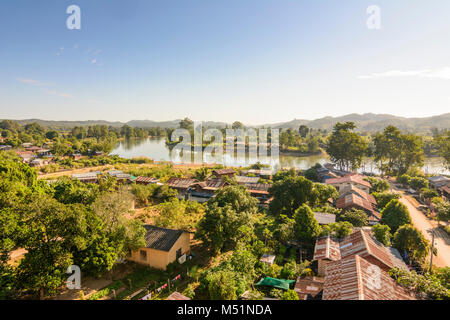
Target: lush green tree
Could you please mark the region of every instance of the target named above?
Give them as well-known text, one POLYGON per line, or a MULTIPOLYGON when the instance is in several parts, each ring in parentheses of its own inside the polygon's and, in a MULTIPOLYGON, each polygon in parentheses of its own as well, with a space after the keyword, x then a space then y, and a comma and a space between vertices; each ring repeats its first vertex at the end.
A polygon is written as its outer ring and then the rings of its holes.
POLYGON ((313 212, 308 205, 304 204, 298 208, 295 212, 294 217, 295 222, 294 229, 296 238, 305 243, 310 243, 314 241, 319 236, 321 232, 321 228, 317 221, 313 212))
POLYGON ((214 252, 218 252, 227 247, 234 246, 243 235, 243 231, 242 227, 246 226, 252 229, 254 222, 254 217, 257 212, 257 199, 251 196, 244 186, 229 186, 218 191, 215 197, 209 200, 206 206, 204 217, 199 222, 197 230, 196 237, 202 240, 206 244, 211 247, 214 252))
POLYGON ((186 119, 181 120, 179 124, 180 128, 185 129, 189 131, 193 130, 194 128, 194 122, 188 118, 184 118, 186 119))
POLYGON ((350 210, 348 210, 341 214, 337 216, 337 221, 346 221, 350 223, 355 227, 360 227, 367 226, 368 224, 368 217, 366 213, 362 210, 358 210, 358 209, 353 208, 350 210))
POLYGON ((274 234, 275 236, 280 242, 285 243, 288 241, 293 239, 295 234, 294 229, 295 224, 295 220, 285 215, 280 215, 279 220, 280 221, 276 224, 276 228, 274 234))
POLYGON ((444 163, 449 170, 450 168, 450 130, 447 130, 444 134, 437 136, 434 140, 435 143, 438 147, 438 154, 444 159, 444 163))
POLYGON ((409 185, 411 181, 411 177, 410 176, 406 174, 403 174, 401 175, 397 178, 397 182, 403 185, 403 186, 407 186, 409 185))
POLYGON ((329 138, 326 148, 326 152, 330 155, 332 162, 336 163, 340 168, 342 170, 358 169, 361 166, 362 160, 368 149, 368 145, 366 141, 356 133, 352 132, 356 127, 353 122, 348 122, 344 123, 337 123, 334 127, 332 135, 329 138))
POLYGON ((232 128, 233 129, 244 129, 245 127, 241 122, 237 121, 235 121, 234 123, 233 121, 232 128))
POLYGON ((338 198, 339 194, 339 193, 334 186, 320 183, 315 183, 314 186, 313 195, 314 201, 309 201, 314 203, 311 204, 317 206, 325 205, 328 201, 329 199, 334 200, 338 198))
POLYGON ((217 272, 213 274, 208 275, 209 279, 208 289, 210 299, 215 300, 237 300, 237 285, 234 272, 229 270, 223 270, 217 272))
POLYGON ((384 245, 386 246, 390 246, 391 244, 391 238, 390 229, 388 225, 381 224, 377 224, 371 227, 372 231, 376 239, 384 245))
POLYGON ((434 189, 424 188, 420 190, 422 196, 426 199, 431 199, 439 196, 439 193, 434 189))
POLYGON ((413 291, 417 294, 423 298, 427 299, 440 300, 449 300, 450 298, 449 282, 443 282, 439 275, 434 274, 426 273, 422 275, 418 274, 414 271, 409 272, 405 270, 398 268, 393 268, 389 273, 393 279, 397 280, 397 283, 406 288, 413 291))
POLYGON ((415 166, 423 166, 424 154, 422 147, 423 143, 421 137, 411 134, 403 134, 394 126, 387 126, 382 133, 377 134, 374 138, 374 142, 375 148, 373 152, 375 157, 375 161, 379 163, 379 167, 384 173, 398 175, 406 173, 408 169, 415 166))
POLYGON ((137 249, 145 246, 145 230, 142 225, 138 220, 130 220, 125 216, 131 211, 133 197, 124 187, 115 193, 107 193, 99 196, 92 206, 94 211, 103 223, 105 230, 109 233, 110 237, 114 244, 115 251, 120 258, 126 257, 130 249, 131 250, 137 250, 137 249))
POLYGON ((386 180, 380 179, 373 177, 368 177, 364 179, 369 182, 371 184, 370 193, 375 193, 373 192, 381 193, 386 191, 390 189, 390 185, 389 184, 386 180))
POLYGON ((420 177, 412 177, 409 184, 411 188, 412 188, 416 190, 420 190, 424 188, 428 188, 429 184, 427 179, 420 177))
POLYGON ((322 226, 322 230, 321 231, 320 236, 331 236, 335 237, 339 239, 342 239, 351 234, 353 230, 353 225, 350 223, 346 221, 339 221, 341 222, 336 222, 331 224, 322 226))
POLYGON ((378 192, 371 193, 374 197, 377 203, 377 207, 382 210, 383 209, 384 209, 389 202, 394 199, 400 199, 400 194, 396 193, 382 192, 380 193, 378 192))
POLYGON ((296 263, 294 259, 292 259, 283 265, 280 275, 281 278, 286 279, 297 280, 297 278, 303 276, 312 275, 313 273, 311 269, 310 268, 310 262, 306 260, 299 264, 296 263))
POLYGON ((439 222, 443 222, 448 224, 450 220, 450 203, 448 202, 440 201, 439 203, 435 205, 436 217, 436 218, 439 222))
POLYGON ((302 138, 306 138, 310 130, 306 125, 300 125, 299 129, 299 133, 302 138))
POLYGON ((298 293, 291 289, 284 292, 281 297, 281 300, 299 300, 298 293))
POLYGON ((406 224, 411 224, 412 222, 409 212, 406 206, 397 199, 392 199, 381 212, 382 222, 384 224, 386 224, 391 228, 392 232, 396 232, 399 227, 406 224))
POLYGON ((203 181, 207 179, 211 174, 211 169, 207 167, 202 167, 198 169, 197 169, 192 176, 192 178, 196 179, 200 181, 203 181))
POLYGON ((393 237, 393 246, 399 250, 401 254, 402 253, 406 252, 411 260, 417 262, 423 262, 427 255, 429 250, 429 242, 424 237, 421 232, 411 225, 407 224, 398 228, 393 237))
POLYGON ((45 135, 47 139, 53 140, 58 137, 59 137, 59 133, 58 132, 53 130, 54 131, 47 131, 45 135))
POLYGON ((314 193, 314 183, 304 177, 299 176, 295 177, 291 176, 287 176, 286 178, 275 182, 269 190, 270 194, 273 198, 269 206, 270 211, 275 215, 285 214, 290 217, 292 217, 294 213, 301 205, 309 202, 310 200, 315 201, 315 197, 318 193, 314 193))
POLYGON ((205 211, 203 205, 199 203, 193 201, 189 201, 181 200, 175 198, 165 202, 164 202, 156 206, 157 211, 158 209, 159 214, 154 221, 157 226, 175 229, 194 231, 197 224, 203 216, 205 211))

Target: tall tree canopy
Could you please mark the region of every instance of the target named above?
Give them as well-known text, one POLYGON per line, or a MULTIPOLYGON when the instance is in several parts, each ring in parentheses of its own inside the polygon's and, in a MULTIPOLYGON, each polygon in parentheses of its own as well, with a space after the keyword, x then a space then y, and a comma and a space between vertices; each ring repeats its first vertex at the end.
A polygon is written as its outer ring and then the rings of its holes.
POLYGON ((424 158, 423 145, 421 137, 411 134, 402 134, 395 126, 387 126, 382 133, 377 134, 374 138, 374 142, 375 148, 373 152, 375 161, 379 163, 379 168, 386 174, 396 175, 398 176, 407 172, 409 168, 423 165, 424 158))
POLYGON ((334 127, 333 131, 327 142, 326 151, 330 156, 332 161, 338 165, 341 170, 353 170, 359 168, 361 165, 363 157, 366 155, 368 148, 368 143, 361 137, 352 131, 356 128, 354 122, 347 122, 345 123, 337 123, 334 127))

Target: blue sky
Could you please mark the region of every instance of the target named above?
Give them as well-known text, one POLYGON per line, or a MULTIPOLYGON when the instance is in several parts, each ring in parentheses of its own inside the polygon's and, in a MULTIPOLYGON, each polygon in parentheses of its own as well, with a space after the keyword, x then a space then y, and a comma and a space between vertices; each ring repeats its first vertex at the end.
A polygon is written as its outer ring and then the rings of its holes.
POLYGON ((4 0, 0 5, 0 118, 20 119, 33 118, 56 120, 76 120, 99 119, 121 121, 136 119, 170 120, 187 116, 195 120, 240 121, 250 124, 258 124, 291 120, 295 118, 310 119, 354 113, 388 113, 408 117, 436 115, 450 111, 450 4, 448 0, 421 1, 403 0, 348 0, 344 1, 322 0, 309 1, 291 0, 75 0, 4 0), (67 30, 66 25, 66 8, 73 3, 81 7, 81 30, 67 30), (369 30, 366 26, 368 5, 378 5, 381 9, 381 30, 369 30))

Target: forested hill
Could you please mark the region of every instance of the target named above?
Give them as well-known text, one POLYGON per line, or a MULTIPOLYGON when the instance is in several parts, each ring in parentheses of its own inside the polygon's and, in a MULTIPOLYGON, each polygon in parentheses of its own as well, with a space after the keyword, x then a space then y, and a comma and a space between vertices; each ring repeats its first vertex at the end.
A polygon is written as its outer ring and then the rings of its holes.
MULTIPOLYGON (((440 115, 431 117, 419 118, 410 118, 402 117, 386 114, 379 114, 368 113, 364 114, 350 114, 338 117, 326 117, 313 120, 295 119, 288 122, 264 124, 264 127, 281 128, 285 129, 288 128, 298 129, 299 125, 305 125, 311 128, 318 129, 325 129, 330 130, 338 122, 345 122, 350 121, 355 122, 358 131, 367 131, 371 132, 383 130, 387 125, 393 125, 402 130, 414 132, 429 132, 432 128, 442 129, 446 129, 450 128, 450 113, 440 115)), ((168 121, 134 120, 127 122, 113 122, 101 120, 71 121, 57 121, 34 119, 28 119, 26 120, 15 120, 21 124, 26 124, 36 122, 43 126, 50 127, 67 127, 97 125, 104 125, 116 127, 120 127, 126 124, 132 127, 149 128, 153 127, 170 128, 178 128, 180 119, 168 121)), ((203 126, 210 127, 223 128, 230 124, 222 122, 204 121, 203 126)))

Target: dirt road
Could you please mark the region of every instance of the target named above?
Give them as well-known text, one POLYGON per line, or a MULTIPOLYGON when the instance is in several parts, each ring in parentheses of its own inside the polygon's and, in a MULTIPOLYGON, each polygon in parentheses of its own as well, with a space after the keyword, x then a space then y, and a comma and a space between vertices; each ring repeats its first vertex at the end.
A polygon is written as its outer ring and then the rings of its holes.
POLYGON ((415 199, 408 195, 405 195, 402 191, 394 190, 396 192, 402 195, 400 201, 407 206, 412 219, 414 225, 417 229, 421 231, 425 238, 431 242, 432 238, 432 231, 435 235, 435 246, 437 249, 437 254, 439 255, 433 257, 433 265, 439 267, 443 267, 450 266, 450 237, 442 230, 438 228, 438 222, 432 221, 425 216, 421 211, 417 209, 418 203, 415 199))

